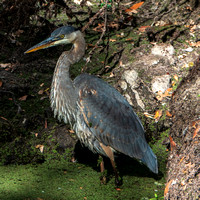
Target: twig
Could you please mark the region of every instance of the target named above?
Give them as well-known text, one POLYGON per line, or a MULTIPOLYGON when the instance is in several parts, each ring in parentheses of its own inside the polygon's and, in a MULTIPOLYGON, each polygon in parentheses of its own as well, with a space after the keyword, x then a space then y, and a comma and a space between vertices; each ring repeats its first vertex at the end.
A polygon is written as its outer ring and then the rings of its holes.
POLYGON ((84 32, 87 28, 88 30, 88 28, 93 22, 97 17, 99 15, 107 8, 107 4, 108 0, 106 0, 106 2, 104 6, 91 18, 90 19, 88 23, 82 28, 82 32, 84 32))
POLYGON ((160 20, 163 16, 169 13, 173 10, 174 10, 173 6, 172 8, 168 10, 168 11, 156 16, 154 19, 153 24, 152 22, 151 26, 154 26, 156 22, 160 20))
POLYGON ((109 50, 110 36, 110 34, 108 34, 106 48, 106 55, 104 61, 104 67, 105 69, 107 58, 108 58, 109 50))
POLYGON ((165 15, 169 13, 175 9, 177 9, 175 8, 177 7, 172 4, 176 4, 176 0, 173 0, 172 3, 171 0, 165 0, 167 1, 163 2, 163 6, 155 13, 155 16, 152 24, 151 25, 151 26, 155 26, 153 25, 158 21, 165 15), (170 8, 168 11, 164 12, 168 7, 170 8), (168 5, 170 5, 171 2, 171 4, 171 6, 168 5))
POLYGON ((107 23, 107 6, 108 0, 106 0, 105 5, 101 8, 97 14, 94 15, 96 16, 94 16, 92 21, 90 20, 87 25, 82 28, 82 31, 84 31, 94 20, 97 16, 95 15, 99 14, 98 15, 105 9, 104 13, 105 15, 104 25, 101 35, 99 39, 96 43, 94 47, 92 49, 88 54, 89 54, 88 58, 87 58, 85 66, 82 68, 82 72, 86 70, 86 65, 90 62, 91 58, 92 55, 95 50, 98 46, 100 42, 101 42, 104 35, 106 31, 107 23))
POLYGON ((105 65, 104 63, 104 68, 102 69, 98 75, 104 75, 102 74, 107 73, 113 70, 114 68, 119 62, 121 58, 121 56, 124 50, 124 48, 120 49, 117 53, 116 51, 108 60, 108 63, 110 63, 117 55, 119 57, 117 59, 112 66, 106 68, 105 65), (110 59, 110 62, 109 61, 110 59))

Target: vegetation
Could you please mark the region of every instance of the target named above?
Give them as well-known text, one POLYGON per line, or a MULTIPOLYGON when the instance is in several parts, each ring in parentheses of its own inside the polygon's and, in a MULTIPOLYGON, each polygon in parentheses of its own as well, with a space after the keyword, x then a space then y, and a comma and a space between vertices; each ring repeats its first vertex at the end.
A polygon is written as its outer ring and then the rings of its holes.
MULTIPOLYGON (((153 77, 151 70, 132 64, 148 53, 155 43, 169 43, 175 46, 176 56, 180 55, 184 57, 186 47, 199 48, 198 40, 199 36, 198 27, 198 1, 177 1, 174 6, 174 1, 152 1, 148 0, 143 3, 114 0, 99 0, 83 1, 80 6, 73 1, 55 0, 2 0, 0 4, 0 37, 1 41, 0 70, 0 199, 11 200, 39 200, 46 199, 50 200, 81 199, 87 200, 94 199, 118 199, 155 200, 164 198, 164 191, 166 179, 166 165, 170 147, 169 135, 173 135, 175 127, 171 132, 171 122, 176 114, 172 115, 170 110, 171 98, 184 82, 184 77, 193 70, 195 60, 189 60, 179 68, 174 63, 164 70, 171 75, 171 90, 157 96, 149 92, 150 85, 153 77), (70 126, 58 121, 54 117, 50 107, 49 98, 52 76, 58 58, 61 52, 72 46, 51 48, 44 51, 37 52, 29 56, 22 54, 25 50, 47 37, 55 28, 67 24, 79 28, 85 35, 87 46, 85 58, 70 69, 72 78, 84 72, 97 75, 117 88, 123 94, 130 94, 130 99, 145 128, 147 140, 158 158, 159 168, 158 176, 151 173, 146 167, 135 160, 122 155, 117 155, 117 164, 120 175, 123 179, 123 185, 119 188, 115 188, 112 168, 109 161, 106 161, 108 183, 102 186, 99 181, 100 175, 97 156, 78 144, 76 137, 70 126), (133 66, 139 75, 140 80, 136 89, 141 94, 148 115, 137 105, 131 86, 128 86, 125 92, 118 86, 124 70, 133 66), (74 162, 74 149, 76 161, 74 162)), ((181 146, 182 140, 177 138, 176 144, 181 146)), ((198 99, 200 94, 195 94, 198 99)))
POLYGON ((159 198, 163 196, 163 189, 165 180, 164 177, 162 179, 156 180, 152 173, 146 172, 147 168, 143 166, 143 167, 135 161, 129 159, 125 162, 121 163, 120 172, 123 176, 123 186, 119 188, 114 188, 114 179, 110 173, 110 181, 105 185, 101 185, 99 180, 100 174, 97 169, 97 166, 93 163, 88 162, 87 158, 84 159, 85 164, 67 162, 63 160, 46 162, 42 164, 12 165, 0 167, 0 178, 1 189, 0 198, 5 200, 37 199, 61 200, 68 199, 92 199, 104 200, 105 198, 110 200, 119 199, 152 199, 156 193, 159 198))

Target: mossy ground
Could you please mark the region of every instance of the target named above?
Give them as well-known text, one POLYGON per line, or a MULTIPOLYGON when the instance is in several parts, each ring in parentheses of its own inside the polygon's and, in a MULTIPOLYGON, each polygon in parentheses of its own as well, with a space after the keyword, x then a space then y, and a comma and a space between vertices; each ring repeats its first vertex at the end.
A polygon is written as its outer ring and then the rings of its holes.
POLYGON ((158 197, 162 197, 165 179, 161 171, 158 177, 149 172, 147 168, 134 160, 125 158, 124 162, 120 164, 119 170, 121 175, 123 176, 123 184, 119 189, 115 188, 114 179, 111 172, 110 174, 108 183, 105 185, 100 184, 99 178, 101 174, 99 172, 95 162, 89 164, 81 163, 73 163, 65 161, 57 162, 59 161, 52 161, 41 164, 33 165, 34 164, 22 165, 18 165, 0 166, 0 199, 5 200, 36 200, 40 199, 51 200, 72 200, 83 199, 92 200, 117 199, 121 200, 126 199, 152 199, 157 193, 158 197))

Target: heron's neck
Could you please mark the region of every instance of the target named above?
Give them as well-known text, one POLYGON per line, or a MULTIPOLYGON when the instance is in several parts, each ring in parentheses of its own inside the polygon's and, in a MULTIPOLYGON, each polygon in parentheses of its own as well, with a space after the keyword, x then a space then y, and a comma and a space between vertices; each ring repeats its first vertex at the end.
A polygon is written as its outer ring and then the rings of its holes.
POLYGON ((83 36, 81 32, 77 32, 77 38, 75 39, 73 48, 69 51, 66 51, 62 53, 57 62, 56 69, 55 67, 54 75, 51 88, 51 106, 54 111, 54 115, 57 115, 59 119, 63 119, 65 122, 69 122, 72 124, 74 123, 75 119, 77 105, 76 104, 78 96, 78 92, 73 83, 73 82, 70 77, 69 71, 70 65, 75 63, 79 61, 84 54, 85 52, 85 41, 83 36))
POLYGON ((84 56, 85 52, 86 44, 85 45, 85 40, 82 33, 80 31, 78 32, 77 33, 77 38, 75 40, 73 44, 73 48, 68 52, 69 56, 69 61, 70 59, 71 64, 73 64, 77 62, 84 56))

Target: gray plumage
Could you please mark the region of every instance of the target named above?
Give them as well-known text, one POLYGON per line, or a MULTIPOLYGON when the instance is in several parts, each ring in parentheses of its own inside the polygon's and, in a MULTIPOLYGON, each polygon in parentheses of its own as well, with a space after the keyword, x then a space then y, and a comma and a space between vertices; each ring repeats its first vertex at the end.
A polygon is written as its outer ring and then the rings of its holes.
POLYGON ((76 62, 78 62, 85 52, 85 41, 82 33, 70 26, 66 26, 56 29, 51 35, 51 37, 28 50, 27 53, 37 50, 42 46, 42 48, 46 48, 57 45, 67 43, 73 43, 73 48, 67 52, 63 52, 58 61, 55 70, 51 90, 51 107, 53 108, 55 116, 67 123, 71 124, 81 142, 91 150, 104 156, 108 156, 108 154, 103 147, 109 147, 114 152, 120 152, 131 157, 141 160, 153 173, 158 173, 157 158, 149 146, 146 141, 143 127, 140 120, 124 97, 115 89, 104 81, 94 76, 86 74, 82 74, 76 77, 74 81, 70 80, 69 67, 76 62))

